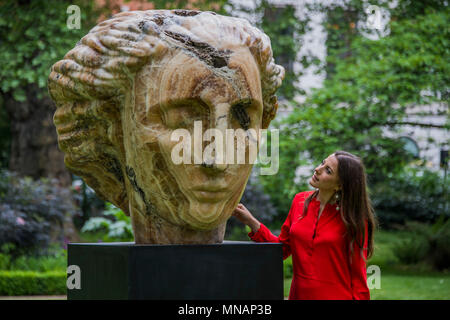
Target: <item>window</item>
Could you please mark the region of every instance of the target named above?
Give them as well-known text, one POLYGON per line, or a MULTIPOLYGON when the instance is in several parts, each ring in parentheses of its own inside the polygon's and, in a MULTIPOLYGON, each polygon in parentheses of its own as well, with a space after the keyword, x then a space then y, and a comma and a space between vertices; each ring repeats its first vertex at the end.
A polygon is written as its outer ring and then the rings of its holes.
POLYGON ((420 151, 416 141, 409 137, 403 136, 404 137, 400 137, 400 139, 404 144, 404 150, 409 153, 415 158, 419 158, 419 153, 420 151))

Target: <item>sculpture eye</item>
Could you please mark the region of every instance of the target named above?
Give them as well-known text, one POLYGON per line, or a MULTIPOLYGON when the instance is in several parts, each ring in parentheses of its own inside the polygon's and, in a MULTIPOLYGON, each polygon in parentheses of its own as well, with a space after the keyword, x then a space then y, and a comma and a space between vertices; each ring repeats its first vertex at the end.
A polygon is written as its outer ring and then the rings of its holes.
POLYGON ((188 129, 194 127, 194 121, 208 121, 208 114, 206 108, 195 101, 191 100, 184 101, 171 105, 168 110, 164 112, 165 117, 165 123, 169 128, 173 129, 182 128, 188 129))
POLYGON ((232 106, 231 109, 233 117, 234 118, 238 121, 241 127, 245 130, 247 130, 250 126, 251 121, 246 109, 246 105, 243 104, 243 103, 239 103, 232 106))
POLYGON ((233 121, 238 123, 240 128, 242 128, 247 131, 256 121, 260 121, 261 116, 260 111, 256 104, 252 102, 249 98, 248 100, 243 100, 236 103, 231 107, 231 110, 233 121))

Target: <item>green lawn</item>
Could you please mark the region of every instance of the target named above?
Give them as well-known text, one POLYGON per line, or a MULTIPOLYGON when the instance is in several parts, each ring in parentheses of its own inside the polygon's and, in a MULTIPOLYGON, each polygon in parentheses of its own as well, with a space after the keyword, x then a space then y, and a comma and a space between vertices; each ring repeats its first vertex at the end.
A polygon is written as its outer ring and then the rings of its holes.
MULTIPOLYGON (((392 231, 378 231, 375 236, 375 249, 373 257, 368 262, 368 266, 373 265, 379 266, 381 271, 381 289, 370 289, 371 299, 376 300, 406 300, 423 299, 450 300, 450 272, 441 272, 433 271, 427 264, 423 263, 415 265, 401 265, 392 250, 396 243, 408 236, 408 232, 392 231)), ((284 292, 286 298, 289 293, 291 282, 291 278, 284 279, 284 292)))
POLYGON ((371 289, 371 298, 375 300, 386 300, 393 299, 402 300, 427 299, 438 300, 442 299, 446 300, 450 299, 450 275, 435 276, 419 275, 409 275, 383 274, 382 272, 381 281, 381 289, 371 289))
MULTIPOLYGON (((446 275, 438 276, 434 275, 430 276, 422 275, 407 275, 385 274, 381 273, 381 289, 371 289, 370 292, 372 300, 438 300, 450 300, 450 275, 446 275)), ((284 280, 284 294, 286 298, 288 297, 291 283, 291 278, 284 280)))

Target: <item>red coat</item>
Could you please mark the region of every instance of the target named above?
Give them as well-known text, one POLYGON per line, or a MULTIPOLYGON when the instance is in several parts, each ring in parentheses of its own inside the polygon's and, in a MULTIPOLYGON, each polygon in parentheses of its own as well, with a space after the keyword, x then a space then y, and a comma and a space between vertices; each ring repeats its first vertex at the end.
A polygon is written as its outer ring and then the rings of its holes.
MULTIPOLYGON (((267 227, 262 224, 259 230, 255 233, 249 232, 249 237, 256 242, 283 242, 283 259, 286 259, 292 252, 293 272, 293 277, 289 296, 289 300, 318 299, 323 300, 327 299, 340 300, 344 299, 369 300, 370 295, 367 283, 366 265, 360 253, 360 249, 355 241, 353 248, 352 263, 350 263, 349 240, 345 235, 346 229, 339 212, 336 204, 327 204, 318 220, 320 204, 315 198, 311 200, 306 217, 299 221, 299 217, 302 213, 304 201, 313 191, 299 192, 294 198, 288 216, 281 229, 281 233, 279 237, 274 236, 267 227)), ((367 222, 365 235, 364 248, 367 248, 367 222)), ((367 258, 367 250, 364 250, 364 258, 367 258)))

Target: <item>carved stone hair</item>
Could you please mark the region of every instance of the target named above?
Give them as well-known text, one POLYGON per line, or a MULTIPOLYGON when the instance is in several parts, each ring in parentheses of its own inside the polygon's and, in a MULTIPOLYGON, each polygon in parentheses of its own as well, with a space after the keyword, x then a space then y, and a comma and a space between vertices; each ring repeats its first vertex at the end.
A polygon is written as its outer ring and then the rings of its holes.
POLYGON ((274 63, 269 37, 243 19, 218 15, 212 12, 207 12, 180 10, 150 10, 120 13, 96 26, 85 36, 59 61, 53 65, 48 81, 49 92, 57 107, 54 118, 58 133, 59 147, 66 152, 65 159, 66 166, 74 173, 82 177, 96 191, 99 196, 110 201, 129 214, 128 199, 124 183, 125 167, 123 140, 120 110, 125 92, 130 88, 136 73, 143 65, 161 58, 172 48, 183 50, 195 56, 211 67, 220 68, 226 66, 230 51, 220 47, 223 39, 234 45, 248 47, 260 71, 263 102, 262 128, 267 128, 277 111, 277 100, 275 93, 284 76, 284 68, 274 63))

